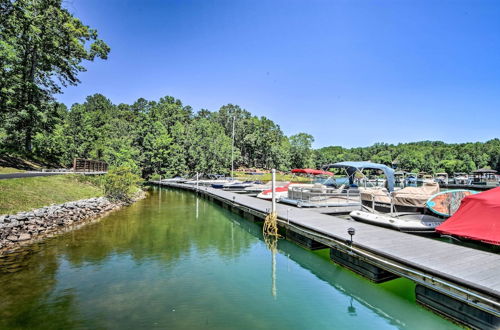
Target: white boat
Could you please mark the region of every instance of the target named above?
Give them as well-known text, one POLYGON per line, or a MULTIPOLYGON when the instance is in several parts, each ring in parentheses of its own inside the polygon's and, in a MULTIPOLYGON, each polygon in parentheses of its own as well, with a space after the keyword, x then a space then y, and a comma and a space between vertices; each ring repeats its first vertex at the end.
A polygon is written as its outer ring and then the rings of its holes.
POLYGON ((208 174, 206 178, 200 179, 202 178, 195 179, 185 182, 185 184, 204 186, 208 186, 209 187, 213 185, 223 185, 228 184, 235 181, 230 178, 227 178, 222 175, 208 174))
MULTIPOLYGON (((282 198, 284 198, 288 196, 288 191, 290 184, 291 183, 289 183, 284 186, 276 187, 275 190, 275 199, 278 200, 282 198)), ((259 193, 256 197, 267 200, 271 200, 272 198, 272 189, 268 189, 259 193)))
POLYGON ((313 184, 298 184, 289 187, 287 196, 280 199, 278 202, 293 205, 299 207, 341 207, 361 205, 360 198, 360 194, 358 189, 352 189, 346 188, 343 184, 340 188, 329 187, 319 183, 313 184))
POLYGON ((175 178, 162 179, 161 182, 174 183, 184 183, 191 179, 188 179, 180 177, 173 177, 175 178))
POLYGON ((349 216, 357 221, 398 230, 403 232, 412 233, 434 233, 436 227, 443 223, 444 219, 429 215, 417 213, 403 212, 388 214, 384 214, 361 211, 352 211, 349 216))
POLYGON ((229 183, 222 186, 222 189, 226 190, 239 191, 243 190, 252 186, 255 184, 255 181, 245 181, 243 182, 238 180, 234 180, 234 181, 229 183))

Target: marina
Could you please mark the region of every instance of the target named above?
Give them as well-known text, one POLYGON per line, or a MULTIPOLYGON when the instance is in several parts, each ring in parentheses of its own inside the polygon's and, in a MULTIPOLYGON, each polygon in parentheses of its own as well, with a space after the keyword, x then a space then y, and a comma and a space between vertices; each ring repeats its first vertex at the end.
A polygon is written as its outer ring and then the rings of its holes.
POLYGON ((454 329, 500 330, 500 139, 499 132, 500 40, 500 1, 239 1, 113 1, 3 0, 0 9, 0 330, 146 329, 243 329, 439 330, 454 329))
MULTIPOLYGON (((417 284, 417 301, 447 316, 472 327, 494 329, 500 325, 500 255, 463 247, 365 224, 334 217, 303 209, 277 204, 279 224, 284 230, 286 236, 309 248, 330 248, 332 259, 376 282, 382 282, 399 277, 407 278, 417 284), (351 245, 348 231, 351 227, 356 228, 351 245), (455 306, 450 308, 443 306, 455 306)), ((257 221, 262 219, 270 212, 271 202, 216 189, 182 184, 156 182, 164 186, 190 190, 217 202, 251 220, 257 221)))
POLYGON ((263 240, 261 226, 191 192, 174 189, 152 188, 147 198, 108 216, 99 222, 36 245, 0 260, 0 329, 147 329, 151 328, 170 329, 268 329, 323 329, 337 327, 344 329, 417 329, 461 329, 456 325, 415 303, 415 286, 411 281, 400 279, 382 284, 375 284, 331 262, 328 250, 309 251, 289 241, 279 240, 274 274, 272 270, 272 257, 263 240))

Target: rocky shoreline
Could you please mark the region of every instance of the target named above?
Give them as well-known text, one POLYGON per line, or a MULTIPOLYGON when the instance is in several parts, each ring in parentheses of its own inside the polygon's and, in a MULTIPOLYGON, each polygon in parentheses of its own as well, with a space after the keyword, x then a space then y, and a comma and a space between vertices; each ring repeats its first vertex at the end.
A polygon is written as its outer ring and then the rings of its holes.
POLYGON ((61 233, 76 229, 90 222, 89 220, 97 219, 113 211, 145 197, 145 193, 141 191, 132 201, 128 203, 117 201, 112 201, 104 197, 93 198, 69 202, 61 204, 44 207, 27 212, 22 212, 12 215, 0 215, 0 255, 14 251, 19 247, 24 246, 61 233))

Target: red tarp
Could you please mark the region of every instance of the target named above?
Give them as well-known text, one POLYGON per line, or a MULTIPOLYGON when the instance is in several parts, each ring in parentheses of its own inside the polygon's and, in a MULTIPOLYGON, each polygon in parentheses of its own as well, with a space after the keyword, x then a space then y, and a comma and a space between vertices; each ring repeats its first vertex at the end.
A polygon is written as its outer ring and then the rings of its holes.
POLYGON ((436 231, 442 234, 454 235, 469 239, 477 240, 491 244, 500 245, 500 187, 465 197, 456 213, 442 224, 436 228, 436 231))
POLYGON ((308 169, 294 169, 290 172, 295 173, 302 173, 314 175, 321 175, 321 174, 333 176, 334 174, 331 172, 320 170, 312 169, 306 168, 308 169))

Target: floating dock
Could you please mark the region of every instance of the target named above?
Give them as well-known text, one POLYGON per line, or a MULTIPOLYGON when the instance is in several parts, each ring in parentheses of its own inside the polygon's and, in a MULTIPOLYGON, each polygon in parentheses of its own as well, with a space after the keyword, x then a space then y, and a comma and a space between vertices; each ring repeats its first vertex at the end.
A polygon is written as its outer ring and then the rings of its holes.
MULTIPOLYGON (((287 238, 311 249, 330 248, 330 256, 333 261, 354 271, 378 283, 401 277, 409 279, 416 283, 416 298, 419 303, 458 322, 477 329, 500 329, 500 255, 464 247, 422 237, 323 214, 309 210, 278 204, 277 209, 279 224, 287 238), (355 229, 352 244, 347 230, 351 227, 355 229)), ((213 188, 175 183, 153 181, 152 183, 164 186, 194 191, 207 198, 216 202, 251 221, 262 221, 270 211, 272 202, 213 188)))
POLYGON ((440 188, 449 189, 463 189, 480 191, 484 191, 498 187, 499 186, 488 185, 468 184, 449 184, 441 183, 439 184, 440 188))

